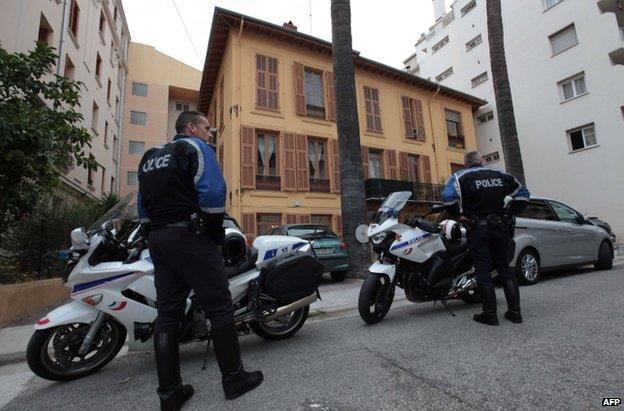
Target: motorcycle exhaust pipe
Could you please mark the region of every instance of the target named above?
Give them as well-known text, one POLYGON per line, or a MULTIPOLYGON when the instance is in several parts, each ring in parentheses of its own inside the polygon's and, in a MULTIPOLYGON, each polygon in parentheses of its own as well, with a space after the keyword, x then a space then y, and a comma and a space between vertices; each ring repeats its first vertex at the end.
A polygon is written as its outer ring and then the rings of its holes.
POLYGON ((260 320, 264 322, 270 321, 290 313, 313 303, 317 300, 317 293, 315 292, 308 296, 285 306, 279 307, 274 314, 260 320))

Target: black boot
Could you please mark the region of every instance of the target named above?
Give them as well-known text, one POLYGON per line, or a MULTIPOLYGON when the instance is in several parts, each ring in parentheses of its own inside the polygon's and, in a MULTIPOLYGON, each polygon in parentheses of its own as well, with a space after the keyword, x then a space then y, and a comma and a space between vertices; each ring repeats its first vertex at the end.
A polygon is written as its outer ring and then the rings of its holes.
POLYGON ((244 370, 240 354, 240 350, 238 338, 235 329, 234 323, 229 324, 212 330, 211 333, 218 364, 222 374, 222 383, 225 396, 226 399, 234 399, 252 390, 261 384, 263 380, 263 375, 261 371, 249 372, 244 370))
POLYGON ((479 314, 475 314, 473 317, 474 321, 485 324, 494 326, 499 325, 497 314, 496 315, 497 307, 496 296, 493 284, 478 284, 479 293, 482 299, 482 306, 483 312, 479 314))
POLYGON ((177 333, 172 333, 156 332, 154 335, 154 345, 159 386, 157 391, 160 398, 161 411, 178 411, 186 401, 192 397, 194 391, 192 385, 182 385, 182 381, 180 375, 179 350, 178 351, 177 333))
POLYGON ((503 316, 508 320, 514 323, 522 323, 522 317, 520 308, 520 304, 519 289, 516 278, 512 275, 502 281, 502 285, 504 290, 505 297, 507 302, 508 309, 503 316))

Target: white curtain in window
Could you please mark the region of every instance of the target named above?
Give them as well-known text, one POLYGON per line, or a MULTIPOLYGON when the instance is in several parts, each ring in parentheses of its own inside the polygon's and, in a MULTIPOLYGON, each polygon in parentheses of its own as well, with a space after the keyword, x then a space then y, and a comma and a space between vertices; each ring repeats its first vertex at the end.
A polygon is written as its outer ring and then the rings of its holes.
POLYGON ((258 135, 258 151, 260 155, 262 164, 259 165, 259 170, 264 176, 265 172, 265 168, 266 162, 265 157, 264 140, 264 136, 262 135, 258 135))
MULTIPOLYGON (((269 164, 266 165, 271 166, 270 161, 275 157, 276 140, 275 136, 268 136, 268 156, 269 156, 268 160, 269 164)), ((270 173, 270 168, 269 169, 269 175, 270 173)))

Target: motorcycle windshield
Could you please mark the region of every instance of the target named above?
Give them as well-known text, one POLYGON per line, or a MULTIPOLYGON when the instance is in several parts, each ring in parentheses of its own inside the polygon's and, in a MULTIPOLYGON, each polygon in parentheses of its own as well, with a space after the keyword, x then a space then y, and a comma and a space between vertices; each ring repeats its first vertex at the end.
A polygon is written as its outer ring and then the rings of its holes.
POLYGON ((136 218, 136 207, 132 206, 128 207, 128 205, 133 198, 135 198, 135 193, 133 192, 121 198, 118 202, 99 218, 88 228, 87 232, 91 232, 100 228, 105 222, 117 219, 126 220, 132 220, 136 218))
POLYGON ((381 224, 389 218, 394 218, 398 217, 400 211, 406 204, 410 197, 411 197, 412 193, 407 191, 401 192, 394 192, 387 197, 373 217, 371 222, 377 224, 381 224))

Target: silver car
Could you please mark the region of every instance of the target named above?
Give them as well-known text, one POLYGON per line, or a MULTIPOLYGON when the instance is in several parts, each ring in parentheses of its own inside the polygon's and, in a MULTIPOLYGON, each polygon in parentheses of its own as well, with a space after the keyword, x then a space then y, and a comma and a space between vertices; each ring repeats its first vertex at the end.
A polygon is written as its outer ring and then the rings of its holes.
POLYGON ((517 218, 515 234, 514 238, 516 245, 514 256, 510 264, 515 270, 521 284, 535 284, 543 272, 557 268, 572 267, 593 264, 596 269, 600 270, 611 269, 614 256, 613 245, 608 234, 588 220, 580 213, 568 206, 558 201, 542 198, 531 198, 528 207, 517 218))

